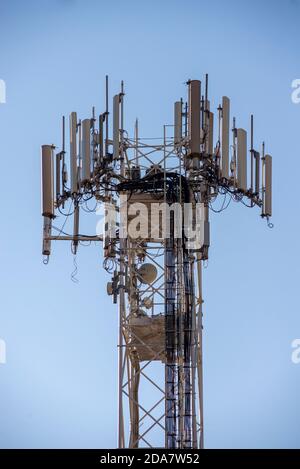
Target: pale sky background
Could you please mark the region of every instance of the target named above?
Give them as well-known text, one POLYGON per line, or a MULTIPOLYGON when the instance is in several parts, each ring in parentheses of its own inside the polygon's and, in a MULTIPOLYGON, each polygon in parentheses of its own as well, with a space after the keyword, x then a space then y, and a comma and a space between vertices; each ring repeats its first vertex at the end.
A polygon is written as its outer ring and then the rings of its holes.
MULTIPOLYGON (((126 102, 126 126, 131 130, 136 116, 140 118, 142 136, 161 135, 163 123, 172 123, 173 102, 185 94, 185 80, 202 78, 209 73, 212 107, 217 107, 223 94, 229 96, 239 126, 249 128, 249 115, 255 114, 256 144, 264 140, 274 159, 274 230, 269 230, 257 211, 233 203, 225 213, 212 215, 210 261, 204 275, 204 317, 205 441, 208 448, 300 448, 299 419, 300 366, 291 362, 291 341, 300 337, 298 180, 300 171, 299 150, 300 106, 291 102, 291 82, 300 76, 299 50, 300 32, 299 28, 300 6, 299 1, 169 0, 134 1, 56 0, 32 1, 0 0, 0 78, 6 80, 7 104, 0 104, 0 153, 3 196, 1 207, 0 258, 1 264, 0 337, 7 343, 7 365, 0 365, 0 448, 60 447, 87 448, 115 447, 117 443, 117 310, 106 293, 107 274, 102 268, 102 249, 93 246, 81 248, 78 257, 78 284, 72 283, 73 260, 68 243, 55 243, 49 266, 42 265, 40 199, 40 144, 60 142, 60 117, 74 110, 82 117, 88 117, 93 104, 100 113, 104 108, 104 76, 109 73, 111 94, 118 92, 121 79, 125 80, 126 102)), ((97 218, 92 214, 91 226, 95 229, 97 218)))

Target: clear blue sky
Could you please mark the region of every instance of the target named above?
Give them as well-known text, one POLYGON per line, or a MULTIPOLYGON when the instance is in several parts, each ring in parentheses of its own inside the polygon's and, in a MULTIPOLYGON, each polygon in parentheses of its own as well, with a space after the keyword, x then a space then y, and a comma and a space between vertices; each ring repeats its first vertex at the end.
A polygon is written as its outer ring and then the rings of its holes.
POLYGON ((126 82, 126 123, 131 130, 136 115, 141 120, 141 135, 159 135, 163 124, 172 122, 173 102, 185 93, 184 82, 189 78, 201 78, 209 72, 212 106, 216 107, 222 95, 230 96, 239 127, 248 127, 250 112, 255 114, 256 141, 266 140, 267 150, 274 156, 274 230, 268 229, 256 211, 234 204, 224 213, 212 216, 210 261, 204 274, 205 437, 207 447, 300 447, 299 420, 300 365, 291 363, 291 341, 300 336, 299 282, 299 230, 298 205, 300 105, 293 104, 290 97, 292 80, 300 77, 299 52, 300 31, 299 26, 300 3, 296 1, 173 0, 129 1, 56 0, 30 1, 2 0, 0 6, 0 76, 7 84, 7 104, 0 104, 0 149, 2 190, 0 246, 1 271, 0 336, 7 343, 7 365, 0 365, 0 447, 116 447, 117 410, 117 312, 106 292, 108 276, 102 268, 102 252, 98 247, 82 248, 78 257, 78 284, 72 283, 73 260, 68 244, 54 244, 50 264, 45 268, 41 256, 40 174, 40 144, 60 142, 60 117, 76 109, 82 118, 88 116, 93 104, 99 113, 104 107, 104 76, 110 74, 112 91, 117 92, 121 78, 126 82))

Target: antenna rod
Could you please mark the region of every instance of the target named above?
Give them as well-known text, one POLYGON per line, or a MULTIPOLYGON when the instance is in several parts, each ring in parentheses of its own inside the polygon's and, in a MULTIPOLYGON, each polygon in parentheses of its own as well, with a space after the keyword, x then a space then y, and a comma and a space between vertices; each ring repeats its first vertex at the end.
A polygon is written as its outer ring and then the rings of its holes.
POLYGON ((184 123, 185 127, 185 136, 186 138, 188 133, 187 129, 187 125, 188 109, 188 105, 186 101, 185 103, 185 125, 184 123))
POLYGON ((250 151, 251 155, 251 189, 250 187, 251 193, 253 193, 253 177, 254 159, 254 152, 253 143, 254 125, 253 114, 251 114, 251 147, 250 151))
POLYGON ((201 127, 203 131, 204 129, 204 114, 205 102, 204 95, 202 95, 201 98, 201 127))
POLYGON ((62 116, 62 151, 64 155, 65 152, 65 116, 62 116))
POLYGON ((108 157, 108 134, 109 130, 108 121, 109 110, 108 99, 108 75, 106 75, 106 107, 105 116, 106 130, 105 149, 105 156, 108 157))
POLYGON ((135 125, 135 146, 136 144, 135 151, 135 163, 137 167, 138 165, 138 118, 136 118, 135 125))
POLYGON ((205 111, 207 111, 208 97, 208 74, 206 74, 205 79, 205 111))
MULTIPOLYGON (((64 195, 65 189, 65 116, 62 116, 62 158, 61 174, 62 188, 62 192, 64 195)), ((63 203, 64 205, 64 202, 63 203)))

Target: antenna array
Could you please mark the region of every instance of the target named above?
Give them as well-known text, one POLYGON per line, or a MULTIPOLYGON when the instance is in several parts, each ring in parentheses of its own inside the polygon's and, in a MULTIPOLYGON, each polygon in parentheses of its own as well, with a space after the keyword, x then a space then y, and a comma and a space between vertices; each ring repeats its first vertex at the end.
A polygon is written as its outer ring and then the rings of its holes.
POLYGON ((42 145, 42 182, 43 254, 48 261, 53 240, 71 240, 72 253, 76 254, 81 241, 102 241, 104 248, 104 268, 113 276, 107 286, 107 292, 119 306, 119 426, 118 447, 162 446, 159 433, 163 435, 165 448, 204 448, 202 349, 202 263, 207 259, 210 242, 209 212, 218 196, 259 208, 262 216, 268 221, 272 214, 272 157, 265 153, 265 144, 259 150, 254 147, 254 128, 252 115, 250 129, 250 150, 246 130, 236 127, 236 119, 230 117, 230 99, 224 95, 216 112, 211 111, 208 96, 208 76, 203 90, 200 80, 188 80, 188 102, 182 99, 174 103, 174 121, 172 125, 164 125, 162 139, 142 139, 139 135, 139 123, 136 119, 133 138, 124 130, 124 86, 113 98, 112 126, 110 123, 108 81, 106 77, 106 108, 97 120, 93 109, 90 117, 80 120, 75 111, 69 115, 69 156, 67 161, 65 146, 65 117, 62 121, 62 149, 58 152, 53 145, 42 145), (92 198, 106 207, 106 231, 101 235, 80 234, 80 218, 85 204, 92 198), (73 232, 54 235, 52 221, 60 214, 73 217, 73 232), (142 383, 151 386, 156 400, 150 404, 144 401, 149 394, 141 395, 142 383), (130 427, 128 434, 126 422, 125 400, 128 404, 130 427), (151 213, 154 206, 159 212, 151 213), (191 242, 190 232, 195 233, 191 242), (162 364, 158 373, 157 363, 162 364), (67 202, 71 208, 66 212, 67 202), (111 210, 115 218, 111 221, 111 210), (168 235, 164 230, 168 224, 168 235))

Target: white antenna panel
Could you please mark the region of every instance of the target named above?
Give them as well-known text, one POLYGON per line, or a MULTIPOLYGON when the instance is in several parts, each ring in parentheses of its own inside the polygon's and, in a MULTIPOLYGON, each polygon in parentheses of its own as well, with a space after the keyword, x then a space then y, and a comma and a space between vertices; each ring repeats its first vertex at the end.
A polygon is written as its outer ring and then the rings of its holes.
POLYGON ((178 101, 174 103, 174 142, 175 144, 180 142, 182 137, 182 102, 178 101))
POLYGON ((82 181, 85 182, 90 180, 91 173, 90 166, 91 139, 90 129, 91 127, 91 123, 90 119, 84 119, 81 123, 82 128, 81 131, 81 144, 82 166, 82 181))
POLYGON ((256 151, 254 151, 255 165, 255 192, 259 197, 260 187, 260 153, 256 151))
POLYGON ((213 138, 214 120, 214 114, 211 112, 209 112, 209 119, 207 145, 207 152, 209 155, 213 155, 213 138))
POLYGON ((247 191, 247 132, 243 129, 237 129, 237 184, 239 189, 245 192, 247 191))
POLYGON ((229 141, 230 119, 230 101, 228 97, 224 96, 222 99, 222 132, 221 159, 222 157, 221 164, 221 173, 222 177, 228 179, 229 177, 229 141))
POLYGON ((200 153, 200 110, 201 88, 201 82, 198 80, 192 80, 189 84, 189 111, 188 122, 190 150, 189 151, 190 156, 198 156, 200 153))
POLYGON ((77 175, 77 140, 76 142, 77 134, 77 116, 76 112, 72 112, 69 117, 70 131, 70 181, 71 185, 70 189, 72 194, 77 192, 78 188, 77 175))
POLYGON ((118 160, 119 156, 119 127, 120 117, 119 94, 114 96, 113 101, 113 158, 118 160))
POLYGON ((43 145, 42 148, 42 215, 52 218, 54 217, 54 185, 53 162, 53 149, 51 145, 43 145))
POLYGON ((56 196, 57 200, 60 195, 61 191, 61 154, 59 153, 57 154, 56 155, 56 196))
POLYGON ((265 158, 265 186, 264 207, 264 215, 270 217, 272 216, 272 158, 270 155, 266 155, 265 158))

